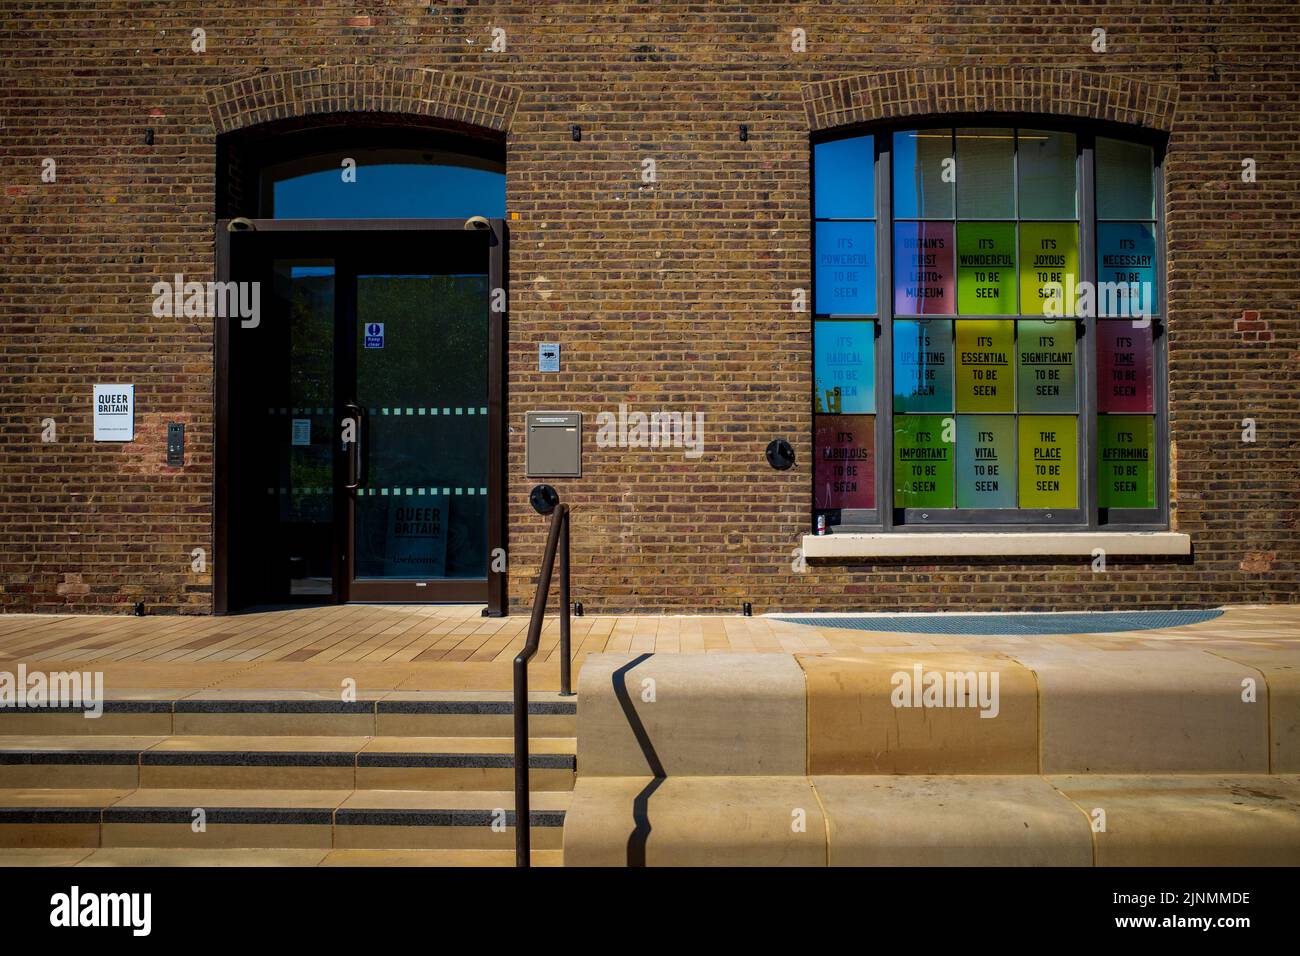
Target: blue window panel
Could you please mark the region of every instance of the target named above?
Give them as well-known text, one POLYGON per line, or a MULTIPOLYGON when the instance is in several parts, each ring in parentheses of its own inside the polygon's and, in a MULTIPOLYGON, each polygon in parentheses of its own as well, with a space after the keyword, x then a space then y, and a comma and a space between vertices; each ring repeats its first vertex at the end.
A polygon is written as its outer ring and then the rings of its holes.
POLYGON ((1127 317, 1148 316, 1158 308, 1154 225, 1150 223, 1103 222, 1097 224, 1097 314, 1104 317, 1127 317))
POLYGON ((836 414, 871 414, 875 412, 875 323, 870 321, 819 321, 815 328, 815 405, 817 413, 836 414))
POLYGON ((816 285, 815 311, 819 314, 858 315, 874 315, 876 311, 875 222, 818 222, 815 227, 816 285))
POLYGON ((865 219, 874 218, 874 144, 871 135, 817 144, 814 148, 814 214, 816 218, 848 218, 865 219))
POLYGON ((500 172, 460 166, 425 164, 378 164, 357 166, 355 182, 343 182, 342 167, 312 172, 274 182, 272 195, 273 217, 277 219, 438 218, 466 218, 476 215, 492 218, 504 218, 506 214, 505 175, 500 172))

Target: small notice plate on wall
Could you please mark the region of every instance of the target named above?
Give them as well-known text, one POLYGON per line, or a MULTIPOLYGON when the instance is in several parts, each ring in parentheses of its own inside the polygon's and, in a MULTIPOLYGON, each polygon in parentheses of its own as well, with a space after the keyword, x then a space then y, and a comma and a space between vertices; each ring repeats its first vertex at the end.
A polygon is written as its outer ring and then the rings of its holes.
POLYGON ((98 384, 93 386, 93 403, 94 441, 134 441, 134 386, 130 384, 98 384))
POLYGON ((297 446, 307 446, 311 445, 311 419, 300 419, 296 418, 292 420, 292 445, 297 446))
POLYGON ((560 368, 560 343, 539 343, 539 351, 538 372, 558 372, 560 368))

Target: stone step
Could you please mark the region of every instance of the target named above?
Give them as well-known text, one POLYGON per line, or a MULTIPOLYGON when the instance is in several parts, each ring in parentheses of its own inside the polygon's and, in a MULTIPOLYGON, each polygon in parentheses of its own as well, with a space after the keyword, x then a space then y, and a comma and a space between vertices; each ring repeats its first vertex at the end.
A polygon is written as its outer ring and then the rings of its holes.
MULTIPOLYGON (((336 850, 238 848, 234 849, 146 848, 0 849, 0 867, 319 867, 514 867, 515 850, 481 849, 387 850, 382 849, 336 850)), ((531 859, 533 867, 557 867, 562 865, 562 850, 531 850, 531 859)))
POLYGON ((1243 774, 1081 775, 842 775, 800 776, 580 777, 566 816, 563 847, 565 866, 1300 866, 1300 776, 1243 774))
POLYGON ((1300 674, 1286 658, 1181 648, 1114 651, 1065 647, 992 653, 932 649, 824 654, 591 654, 580 671, 579 753, 583 775, 618 776, 862 774, 1300 773, 1300 674))
MULTIPOLYGON (((501 737, 309 736, 76 736, 38 735, 0 737, 0 788, 180 788, 273 789, 506 790, 514 788, 513 740, 501 737)), ((574 738, 536 737, 530 743, 530 787, 535 791, 570 790, 573 784, 576 763, 574 738)))
MULTIPOLYGON (((513 792, 507 791, 264 790, 174 789, 14 789, 0 789, 0 846, 9 849, 164 848, 203 851, 250 849, 283 850, 494 850, 511 853, 514 846, 513 792)), ((533 793, 530 811, 533 848, 540 850, 559 850, 569 795, 566 791, 533 793)), ((368 866, 359 852, 354 863, 368 866)))
MULTIPOLYGON (((491 737, 513 735, 513 703, 509 692, 473 691, 391 691, 377 695, 361 692, 359 700, 347 701, 334 694, 311 691, 206 691, 175 698, 164 691, 132 691, 129 696, 104 700, 102 715, 88 719, 83 708, 0 708, 0 735, 96 735, 111 736, 172 735, 364 736, 491 737)), ((532 736, 571 737, 576 734, 577 698, 544 692, 529 695, 529 731, 532 736)))

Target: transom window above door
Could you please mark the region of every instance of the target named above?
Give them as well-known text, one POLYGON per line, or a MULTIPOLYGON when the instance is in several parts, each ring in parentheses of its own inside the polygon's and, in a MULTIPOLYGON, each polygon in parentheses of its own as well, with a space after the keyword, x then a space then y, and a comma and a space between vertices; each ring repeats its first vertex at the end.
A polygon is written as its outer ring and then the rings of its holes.
POLYGON ((505 164, 494 160, 435 150, 408 148, 343 148, 303 158, 298 158, 264 167, 260 183, 262 216, 270 219, 380 219, 506 217, 505 164))
POLYGON ((814 291, 814 513, 830 525, 871 529, 1056 527, 1066 529, 1167 527, 1168 479, 1160 155, 1154 143, 1120 136, 1112 129, 953 124, 881 128, 825 140, 813 145, 814 291))

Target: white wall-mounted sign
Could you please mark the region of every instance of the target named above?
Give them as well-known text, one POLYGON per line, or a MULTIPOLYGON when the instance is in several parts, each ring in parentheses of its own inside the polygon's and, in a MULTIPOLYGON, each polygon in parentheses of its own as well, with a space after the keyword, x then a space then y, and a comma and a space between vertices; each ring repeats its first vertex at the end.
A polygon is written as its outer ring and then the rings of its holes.
POLYGON ((560 368, 560 343, 539 343, 539 353, 538 372, 558 372, 560 368))
POLYGON ((134 386, 130 384, 97 384, 93 386, 94 441, 134 441, 134 386))

